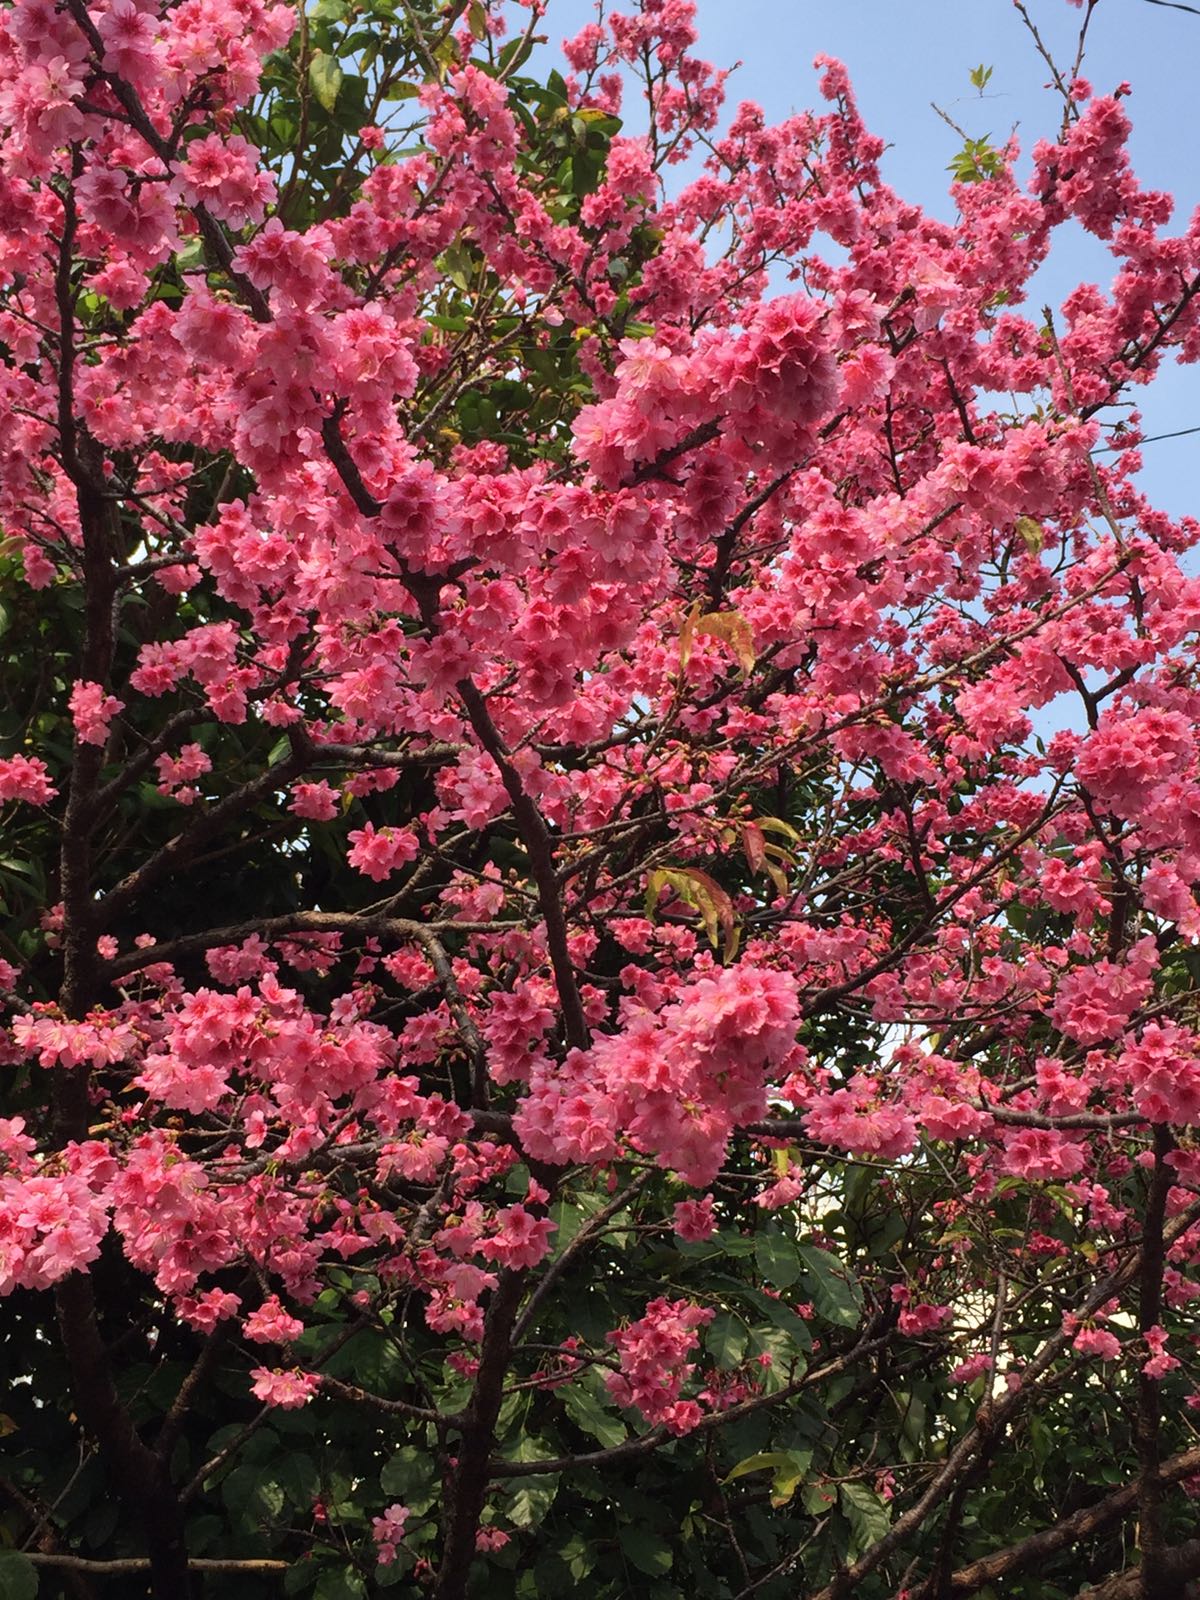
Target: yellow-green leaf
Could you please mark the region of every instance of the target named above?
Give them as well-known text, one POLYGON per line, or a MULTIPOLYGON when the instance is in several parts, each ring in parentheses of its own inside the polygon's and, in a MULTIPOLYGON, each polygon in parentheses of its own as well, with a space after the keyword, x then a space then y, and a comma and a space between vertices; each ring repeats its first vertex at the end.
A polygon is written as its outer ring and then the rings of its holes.
POLYGON ((787 1504, 811 1467, 812 1451, 768 1451, 755 1454, 738 1463, 727 1475, 723 1482, 728 1483, 756 1472, 769 1470, 772 1474, 771 1503, 777 1508, 787 1504))
POLYGON ((669 889, 680 899, 699 914, 711 944, 715 949, 724 935, 726 958, 730 957, 736 948, 736 929, 733 903, 729 895, 709 874, 698 868, 658 868, 648 873, 646 907, 647 915, 652 916, 664 890, 669 889))
POLYGON ((737 610, 718 613, 710 613, 699 618, 695 625, 695 632, 718 638, 729 647, 746 675, 752 671, 756 661, 751 628, 746 619, 737 610))
POLYGON ((728 1473, 723 1481, 729 1483, 755 1472, 769 1469, 773 1470, 789 1464, 789 1456, 787 1452, 779 1451, 758 1452, 742 1460, 728 1473))
POLYGON ((1044 545, 1044 530, 1042 524, 1035 519, 1027 516, 1021 516, 1016 519, 1015 527, 1017 533, 1031 554, 1036 555, 1040 553, 1044 545))
POLYGON ((794 826, 779 818, 772 816, 761 816, 756 819, 758 827, 765 831, 776 833, 788 839, 795 844, 801 844, 801 836, 794 826))
POLYGON ((681 671, 686 670, 693 652, 696 628, 701 614, 699 602, 695 602, 689 609, 682 624, 680 634, 680 663, 681 671))
POLYGON ((345 74, 334 58, 324 51, 316 51, 309 65, 309 83, 318 102, 327 113, 333 113, 345 74))

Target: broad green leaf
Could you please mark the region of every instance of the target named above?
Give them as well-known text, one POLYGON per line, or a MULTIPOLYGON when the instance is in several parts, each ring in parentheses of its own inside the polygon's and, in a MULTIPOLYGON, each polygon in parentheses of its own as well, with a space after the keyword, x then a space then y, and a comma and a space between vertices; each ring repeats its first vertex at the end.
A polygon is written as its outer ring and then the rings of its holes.
POLYGON ((319 1571, 318 1566, 310 1559, 293 1562, 283 1576, 282 1585, 283 1593, 287 1596, 298 1594, 312 1587, 319 1571))
POLYGON ((562 1393, 564 1408, 574 1423, 605 1447, 611 1447, 623 1442, 627 1436, 627 1430, 618 1416, 612 1412, 606 1411, 598 1399, 585 1389, 577 1385, 570 1385, 562 1393))
POLYGON ((309 84, 319 103, 327 113, 333 113, 344 77, 343 71, 334 58, 326 52, 319 51, 314 54, 309 66, 309 84))
POLYGON ((521 1434, 512 1445, 505 1448, 502 1453, 506 1460, 521 1462, 532 1462, 552 1459, 559 1454, 545 1439, 529 1434, 521 1434))
POLYGON ((759 827, 763 830, 769 832, 774 832, 787 839, 794 844, 800 844, 802 840, 801 836, 794 826, 779 818, 772 816, 759 816, 756 820, 759 827))
POLYGON ((406 1592, 411 1592, 411 1570, 412 1562, 406 1551, 402 1550, 398 1554, 397 1560, 391 1565, 376 1568, 372 1581, 375 1590, 386 1590, 404 1585, 406 1592))
POLYGON ((805 1245, 797 1249, 805 1270, 805 1281, 818 1315, 837 1326, 856 1327, 860 1319, 863 1301, 860 1288, 847 1268, 832 1254, 815 1246, 805 1245))
POLYGON ((420 1496, 421 1491, 430 1489, 433 1477, 433 1462, 428 1450, 409 1445, 396 1452, 380 1471, 380 1489, 384 1495, 408 1502, 420 1496))
POLYGON ((594 1196, 586 1195, 579 1196, 573 1195, 570 1199, 564 1198, 556 1201, 551 1208, 551 1216, 555 1224, 554 1243, 556 1253, 567 1247, 600 1207, 594 1196))
POLYGON ((781 1467, 790 1465, 790 1458, 788 1452, 780 1451, 767 1451, 754 1454, 737 1463, 726 1475, 723 1482, 730 1483, 753 1473, 769 1470, 773 1472, 781 1467))
POLYGON ((555 1473, 516 1480, 519 1485, 514 1492, 505 1510, 506 1517, 517 1527, 526 1529, 539 1526, 556 1498, 560 1482, 560 1475, 555 1473))
POLYGON ((559 1546, 555 1553, 560 1561, 567 1567, 571 1577, 578 1581, 587 1576, 592 1570, 596 1561, 596 1550, 578 1533, 573 1533, 565 1543, 559 1546))
POLYGON ((907 1461, 921 1458, 924 1450, 927 1415, 925 1404, 919 1396, 905 1390, 898 1390, 893 1393, 893 1400, 900 1417, 901 1441, 901 1451, 907 1461))
POLYGON ((748 1342, 748 1331, 742 1318, 727 1311, 718 1314, 709 1325, 704 1335, 705 1347, 721 1369, 727 1371, 737 1367, 744 1358, 748 1342))
POLYGON ((823 1517, 837 1501, 837 1489, 820 1482, 804 1485, 800 1500, 806 1512, 813 1517, 823 1517))
POLYGON ((852 1534, 851 1557, 856 1558, 886 1535, 891 1525, 890 1512, 886 1504, 875 1492, 864 1485, 851 1483, 841 1485, 839 1492, 840 1507, 850 1525, 852 1534))
POLYGON ((14 1551, 0 1551, 0 1600, 31 1600, 37 1593, 39 1585, 38 1569, 21 1553, 14 1551))
POLYGON ((774 1288, 783 1289, 789 1288, 799 1280, 802 1270, 799 1250, 795 1243, 777 1232, 764 1232, 757 1237, 755 1244, 755 1256, 758 1269, 764 1280, 774 1288))
POLYGON ((311 1457, 301 1452, 290 1452, 273 1463, 272 1470, 274 1479, 284 1491, 292 1505, 309 1510, 319 1491, 320 1479, 316 1463, 311 1457))
POLYGON ((226 1506, 237 1515, 257 1525, 273 1523, 280 1517, 287 1499, 283 1485, 277 1481, 272 1466, 249 1463, 235 1469, 222 1483, 221 1494, 226 1506))
POLYGON ((314 1592, 314 1600, 361 1600, 367 1591, 362 1577, 352 1566, 334 1569, 326 1569, 318 1580, 314 1592))
POLYGON ((772 1479, 771 1504, 778 1509, 789 1503, 800 1485, 806 1478, 811 1467, 813 1451, 793 1450, 785 1452, 788 1463, 777 1468, 772 1479))
POLYGON ((724 1482, 729 1483, 747 1475, 761 1471, 770 1471, 772 1475, 770 1502, 777 1508, 787 1504, 809 1472, 813 1452, 805 1450, 777 1450, 757 1453, 738 1463, 726 1476, 724 1482))
POLYGON ((761 1383, 764 1393, 774 1393, 804 1373, 807 1362, 793 1338, 779 1327, 765 1326, 752 1329, 749 1354, 770 1356, 770 1365, 762 1370, 761 1383))
POLYGON ((712 1239, 694 1247, 699 1252, 711 1251, 715 1248, 719 1256, 738 1259, 750 1256, 754 1251, 755 1239, 727 1228, 719 1231, 712 1239))
POLYGON ((637 1570, 651 1577, 661 1576, 670 1571, 673 1564, 673 1555, 668 1545, 649 1529, 639 1526, 630 1526, 621 1529, 619 1536, 620 1547, 627 1559, 637 1570))
POLYGON ((746 1291, 746 1297, 775 1327, 783 1332, 803 1352, 812 1348, 812 1337, 807 1322, 782 1300, 757 1291, 746 1291))

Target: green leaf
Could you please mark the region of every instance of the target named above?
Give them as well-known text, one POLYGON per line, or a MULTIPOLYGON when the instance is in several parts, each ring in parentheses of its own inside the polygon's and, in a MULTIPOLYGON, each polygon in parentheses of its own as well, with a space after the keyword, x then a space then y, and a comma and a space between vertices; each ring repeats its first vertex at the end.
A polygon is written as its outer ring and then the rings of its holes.
POLYGON ((303 1559, 292 1563, 284 1574, 282 1586, 284 1595, 291 1596, 300 1593, 312 1586, 319 1569, 311 1559, 303 1559))
POLYGON ((752 1329, 750 1353, 754 1355, 767 1355, 771 1364, 762 1372, 761 1381, 763 1393, 774 1393, 801 1375, 807 1366, 807 1361, 800 1352, 795 1341, 788 1333, 777 1327, 766 1326, 752 1329))
POLYGON ((39 1581, 37 1569, 24 1555, 14 1551, 2 1551, 0 1555, 0 1600, 30 1600, 37 1594, 39 1581))
POLYGON ((670 1548, 656 1535, 644 1527, 632 1526, 620 1529, 619 1540, 621 1548, 628 1561, 641 1572, 652 1577, 662 1576, 671 1570, 673 1558, 670 1548))
POLYGON ((789 1464, 789 1454, 783 1451, 757 1452, 737 1463, 726 1475, 723 1482, 730 1483, 752 1473, 767 1470, 773 1471, 789 1464))
POLYGON ((174 264, 177 271, 183 273, 195 270, 204 263, 204 247, 203 240, 197 236, 195 240, 185 241, 175 256, 174 264))
POLYGON ((407 1501, 420 1495, 420 1491, 429 1487, 432 1474, 432 1462, 428 1451, 409 1446, 401 1449, 385 1464, 380 1473, 380 1487, 383 1495, 407 1501))
POLYGON ((508 76, 511 82, 513 72, 526 61, 532 49, 532 44, 523 34, 507 42, 501 51, 498 60, 499 70, 508 76))
POLYGON ((819 1481, 805 1485, 801 1497, 801 1501, 808 1515, 815 1518, 826 1515, 836 1499, 836 1490, 819 1481))
POLYGON ((772 1479, 771 1504, 778 1509, 788 1504, 806 1478, 811 1466, 813 1451, 793 1450, 784 1453, 788 1457, 787 1464, 777 1468, 772 1479))
POLYGON ((769 1470, 772 1474, 771 1501, 777 1508, 787 1504, 811 1467, 812 1451, 777 1450, 757 1453, 740 1462, 728 1473, 723 1481, 729 1483, 756 1472, 769 1470))
POLYGON ((525 1529, 534 1528, 540 1524, 556 1498, 560 1481, 560 1474, 555 1473, 519 1480, 521 1485, 513 1494, 506 1508, 506 1516, 516 1527, 525 1529))
POLYGON ((259 1526, 275 1522, 283 1510, 287 1497, 283 1485, 277 1481, 271 1466, 261 1467, 254 1463, 248 1463, 235 1469, 224 1481, 221 1488, 222 1499, 231 1512, 246 1521, 259 1526))
MULTIPOLYGON (((540 1477, 517 1478, 510 1502, 506 1509, 507 1518, 520 1528, 535 1528, 550 1508, 558 1491, 558 1472, 548 1472, 540 1477)), ((502 1451, 505 1461, 550 1461, 558 1453, 543 1439, 530 1434, 522 1434, 502 1451)))
POLYGON ((794 1311, 791 1306, 760 1291, 744 1291, 745 1298, 757 1308, 778 1330, 787 1335, 793 1344, 802 1351, 809 1351, 812 1347, 812 1335, 805 1320, 794 1311))
POLYGON ((989 144, 989 135, 978 139, 968 139, 949 165, 948 169, 957 181, 967 183, 980 182, 997 176, 1005 169, 1002 154, 989 144))
POLYGON ((890 1513, 886 1505, 875 1492, 861 1484, 843 1484, 839 1490, 840 1507, 850 1525, 852 1536, 850 1555, 852 1560, 879 1541, 888 1531, 891 1525, 890 1513))
POLYGON ((711 1240, 696 1244, 693 1248, 701 1255, 715 1250, 718 1256, 739 1259, 747 1257, 754 1253, 755 1245, 754 1239, 730 1229, 722 1229, 711 1240))
POLYGON ((908 1461, 918 1460, 923 1454, 926 1441, 927 1411, 923 1400, 916 1394, 897 1389, 892 1396, 900 1417, 900 1434, 901 1452, 908 1461))
POLYGON ((593 1203, 595 1197, 588 1195, 558 1199, 551 1208, 551 1217, 555 1224, 554 1245, 556 1253, 566 1248, 601 1206, 593 1203))
POLYGON ((861 1290, 847 1268, 833 1254, 814 1246, 799 1246, 797 1252, 805 1268, 806 1286, 811 1293, 813 1304, 818 1314, 825 1320, 839 1326, 856 1327, 860 1320, 863 1301, 861 1290))
POLYGON ((748 1341, 748 1332, 743 1319, 729 1312, 722 1312, 710 1324, 705 1334, 705 1347, 722 1370, 728 1371, 738 1366, 744 1358, 748 1341))
POLYGON ((566 1566, 572 1578, 578 1581, 585 1577, 593 1569, 596 1559, 595 1549, 577 1532, 556 1550, 557 1558, 566 1566))
POLYGON ((272 1469, 275 1480, 284 1491, 291 1504, 308 1510, 319 1493, 320 1480, 316 1462, 307 1454, 290 1452, 277 1460, 272 1469))
MULTIPOLYGON (((109 1499, 89 1506, 83 1527, 83 1536, 91 1549, 100 1549, 107 1543, 120 1519, 120 1508, 109 1499)), ((196 1535, 194 1524, 189 1524, 189 1550, 196 1535)), ((210 1519, 220 1525, 220 1519, 210 1519)))
POLYGON ((757 1267, 763 1279, 774 1288, 785 1289, 795 1284, 801 1276, 800 1252, 796 1245, 781 1234, 773 1232, 764 1232, 758 1236, 755 1242, 755 1255, 757 1267))
POLYGON ((343 70, 332 56, 323 51, 319 51, 314 54, 309 67, 309 84, 319 103, 327 113, 333 113, 344 77, 343 70))
POLYGON ((364 1581, 361 1575, 352 1567, 325 1570, 318 1581, 314 1593, 314 1600, 361 1600, 366 1592, 364 1581))
POLYGON ((573 1422, 605 1447, 610 1447, 622 1443, 628 1434, 619 1417, 605 1410, 598 1399, 585 1389, 572 1385, 563 1392, 564 1408, 573 1422))

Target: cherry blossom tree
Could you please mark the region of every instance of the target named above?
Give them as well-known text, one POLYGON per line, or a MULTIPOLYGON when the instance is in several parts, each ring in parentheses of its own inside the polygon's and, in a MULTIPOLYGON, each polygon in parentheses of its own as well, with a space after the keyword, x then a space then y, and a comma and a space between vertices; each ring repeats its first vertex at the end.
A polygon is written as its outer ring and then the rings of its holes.
POLYGON ((1180 1597, 1197 1574, 1200 1239, 1200 749, 1200 523, 1157 513, 1139 490, 1137 389, 1166 361, 1200 357, 1200 231, 1132 172, 1125 84, 1093 90, 1075 65, 1053 65, 1058 123, 1030 150, 973 146, 955 165, 953 223, 930 217, 891 190, 840 64, 818 61, 819 109, 772 128, 697 51, 693 0, 642 0, 598 16, 548 69, 555 5, 443 0, 14 0, 0 12, 0 799, 4 810, 0 1273, 5 1331, 0 1596, 314 1595, 771 1597, 1180 1597), (1108 245, 1115 276, 1043 309, 1030 284, 1055 243, 1081 227, 1108 245))

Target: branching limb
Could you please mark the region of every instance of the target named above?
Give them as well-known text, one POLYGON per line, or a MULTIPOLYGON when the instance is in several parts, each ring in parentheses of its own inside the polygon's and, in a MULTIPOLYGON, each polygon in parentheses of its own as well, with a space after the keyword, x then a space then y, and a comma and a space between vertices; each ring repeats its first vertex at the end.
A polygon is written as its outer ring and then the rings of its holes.
MULTIPOLYGON (((1093 1505, 1082 1509, 1052 1526, 957 1570, 950 1577, 949 1593, 955 1597, 966 1597, 1019 1571, 1037 1566, 1134 1513, 1138 1504, 1139 1483, 1133 1482, 1113 1492, 1093 1505)), ((1200 1473, 1200 1448, 1193 1448, 1162 1463, 1157 1476, 1161 1486, 1165 1486, 1200 1473)))

